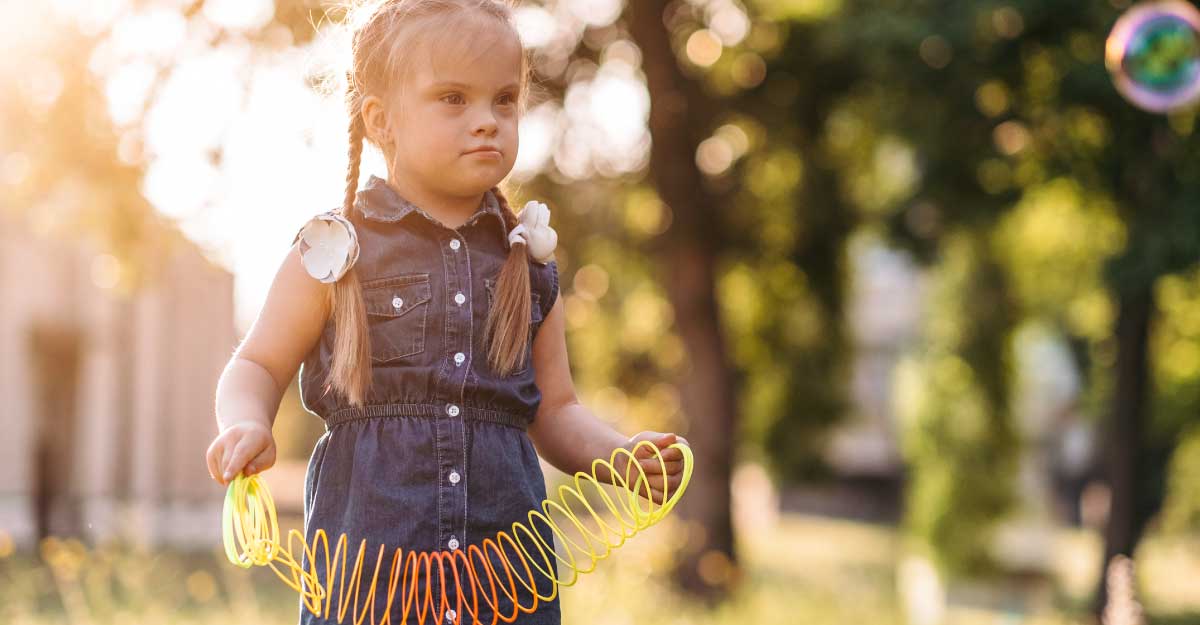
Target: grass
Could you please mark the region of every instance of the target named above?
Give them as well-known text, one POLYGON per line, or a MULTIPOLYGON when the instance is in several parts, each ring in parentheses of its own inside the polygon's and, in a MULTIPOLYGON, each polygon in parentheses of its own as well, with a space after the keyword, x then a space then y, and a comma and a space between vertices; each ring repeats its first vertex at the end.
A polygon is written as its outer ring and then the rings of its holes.
MULTIPOLYGON (((900 541, 892 527, 802 515, 785 515, 741 524, 736 547, 741 566, 735 567, 717 555, 705 560, 705 575, 738 580, 727 601, 710 610, 672 592, 666 575, 672 551, 696 530, 671 518, 638 534, 570 586, 560 588, 565 623, 576 625, 675 625, 868 623, 886 625, 905 622, 897 602, 896 575, 900 541)), ((218 549, 205 553, 143 552, 128 546, 112 545, 88 547, 74 540, 49 539, 42 547, 43 559, 19 552, 0 559, 0 623, 19 625, 142 623, 150 625, 177 623, 200 625, 222 623, 288 624, 296 622, 299 597, 267 568, 242 569, 230 565, 218 549)), ((966 625, 1002 623, 1059 624, 1088 622, 1080 612, 1091 586, 1090 573, 1067 570, 1040 586, 1024 584, 959 585, 951 588, 945 623, 966 625)), ((1154 537, 1147 541, 1139 571, 1143 601, 1150 608, 1152 625, 1200 623, 1195 589, 1200 586, 1200 540, 1154 537)), ((1096 546, 1095 537, 1078 532, 1063 532, 1058 561, 1088 563, 1087 553, 1096 546)), ((299 522, 295 519, 284 519, 284 527, 299 522)))

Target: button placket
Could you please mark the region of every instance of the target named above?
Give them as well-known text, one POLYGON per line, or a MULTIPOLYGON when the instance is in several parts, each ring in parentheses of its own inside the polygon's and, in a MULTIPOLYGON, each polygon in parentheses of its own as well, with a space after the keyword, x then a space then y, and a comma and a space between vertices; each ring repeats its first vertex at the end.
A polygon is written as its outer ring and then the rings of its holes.
MULTIPOLYGON (((473 313, 468 297, 471 281, 470 257, 468 243, 465 237, 456 231, 450 238, 443 250, 448 271, 445 288, 454 304, 446 311, 446 326, 449 358, 443 370, 445 374, 438 377, 446 385, 440 392, 445 401, 445 413, 452 421, 448 430, 454 433, 444 451, 441 469, 445 478, 440 487, 441 497, 447 504, 441 527, 443 544, 451 550, 459 549, 465 542, 466 516, 469 505, 465 485, 465 465, 467 461, 467 423, 464 417, 465 389, 468 372, 463 365, 469 361, 467 349, 472 345, 473 313)), ((447 621, 455 620, 453 610, 446 613, 447 621)))

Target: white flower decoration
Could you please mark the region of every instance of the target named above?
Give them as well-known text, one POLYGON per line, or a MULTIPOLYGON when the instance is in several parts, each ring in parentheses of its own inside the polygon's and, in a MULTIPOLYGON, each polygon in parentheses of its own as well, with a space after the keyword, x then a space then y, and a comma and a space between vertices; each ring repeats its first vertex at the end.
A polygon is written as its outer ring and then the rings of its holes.
POLYGON ((512 229, 509 234, 510 245, 520 239, 524 240, 527 247, 528 254, 536 261, 543 264, 549 261, 557 244, 557 232, 549 226, 550 212, 547 206, 543 203, 530 200, 518 215, 519 224, 512 229))
POLYGON ((354 227, 350 221, 340 214, 328 211, 314 217, 300 231, 301 245, 300 250, 302 263, 309 274, 321 282, 332 283, 341 278, 353 265, 359 257, 359 245, 354 227))

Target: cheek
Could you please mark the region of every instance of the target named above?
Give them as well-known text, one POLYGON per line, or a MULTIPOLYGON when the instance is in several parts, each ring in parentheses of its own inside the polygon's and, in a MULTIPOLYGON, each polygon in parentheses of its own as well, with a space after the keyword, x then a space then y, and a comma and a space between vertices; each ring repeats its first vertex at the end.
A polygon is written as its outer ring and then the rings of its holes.
POLYGON ((427 161, 435 159, 451 154, 454 148, 451 133, 445 132, 443 124, 430 123, 423 125, 414 124, 409 136, 410 138, 409 145, 406 149, 413 155, 420 155, 419 160, 427 161))

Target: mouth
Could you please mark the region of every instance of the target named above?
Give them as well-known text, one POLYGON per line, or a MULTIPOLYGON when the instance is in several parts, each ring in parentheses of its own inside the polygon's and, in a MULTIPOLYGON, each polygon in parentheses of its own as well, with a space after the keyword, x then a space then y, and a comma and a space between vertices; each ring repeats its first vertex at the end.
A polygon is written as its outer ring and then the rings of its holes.
POLYGON ((501 152, 494 146, 482 146, 482 147, 473 149, 466 152, 464 154, 492 157, 501 157, 501 152))

